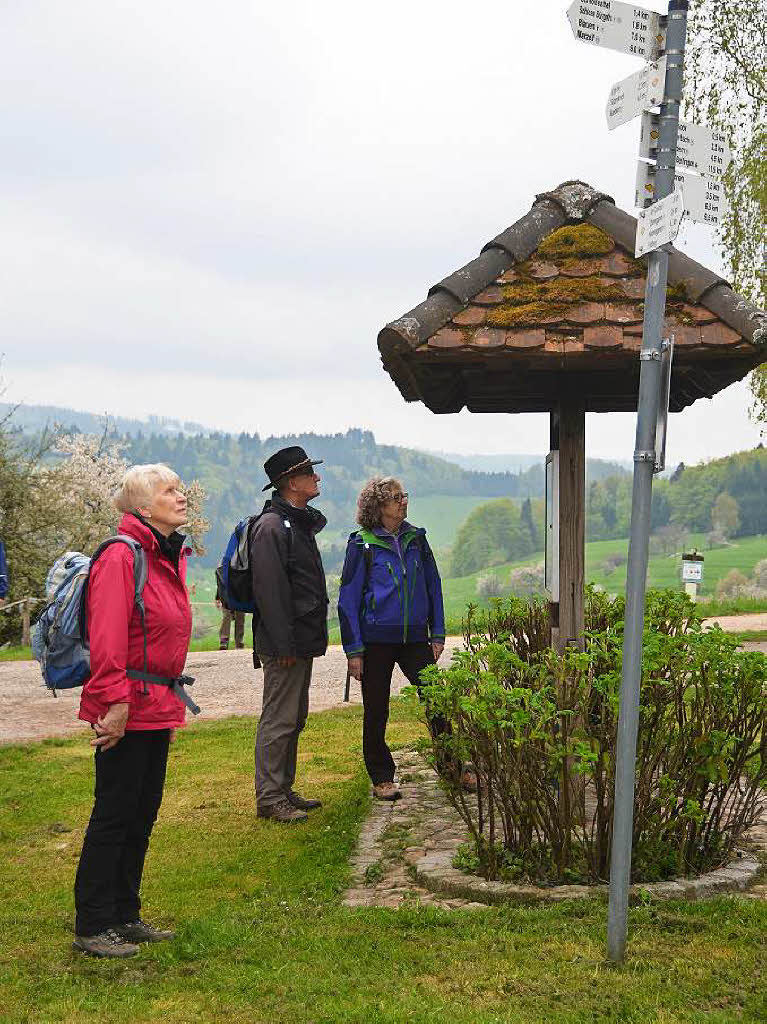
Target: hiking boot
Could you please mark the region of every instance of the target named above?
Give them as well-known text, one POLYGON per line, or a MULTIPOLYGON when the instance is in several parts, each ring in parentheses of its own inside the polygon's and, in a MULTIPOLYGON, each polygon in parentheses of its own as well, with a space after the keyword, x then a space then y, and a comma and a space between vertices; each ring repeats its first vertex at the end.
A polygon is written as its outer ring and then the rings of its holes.
POLYGON ((244 643, 236 643, 235 647, 237 648, 235 649, 244 649, 244 643))
POLYGON ((155 928, 140 919, 117 925, 113 930, 125 940, 130 943, 157 942, 172 940, 175 936, 175 932, 171 930, 163 930, 155 928))
POLYGON ((126 941, 114 928, 109 928, 92 936, 76 936, 71 947, 88 955, 100 958, 125 958, 137 955, 139 951, 139 945, 126 941))
POLYGON ((308 816, 306 812, 293 805, 289 800, 285 799, 273 805, 262 808, 257 808, 257 817, 271 819, 278 822, 290 824, 304 822, 308 820, 308 816))
POLYGON ((402 793, 391 780, 373 785, 373 794, 376 799, 388 801, 395 801, 401 799, 402 793))
POLYGON ((303 797, 292 790, 287 794, 287 800, 293 807, 303 811, 307 811, 315 809, 321 808, 322 804, 320 800, 316 799, 308 799, 303 797))
POLYGON ((478 790, 478 780, 476 772, 472 766, 468 766, 463 769, 461 776, 461 787, 465 793, 476 793, 478 790))
POLYGON ((221 641, 219 645, 219 650, 222 651, 228 650, 228 641, 221 641))

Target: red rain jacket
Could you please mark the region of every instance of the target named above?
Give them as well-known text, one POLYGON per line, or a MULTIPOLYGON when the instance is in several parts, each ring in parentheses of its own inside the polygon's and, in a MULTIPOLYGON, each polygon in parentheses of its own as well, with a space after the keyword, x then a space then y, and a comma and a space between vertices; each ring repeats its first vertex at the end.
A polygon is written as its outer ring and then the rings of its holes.
MULTIPOLYGON (((140 615, 134 601, 133 552, 125 545, 114 544, 108 547, 93 566, 88 589, 87 604, 91 673, 83 688, 78 718, 94 724, 113 703, 128 702, 130 706, 127 730, 150 730, 180 727, 185 724, 185 706, 167 685, 146 683, 147 695, 143 681, 127 679, 126 668, 143 670, 143 634, 140 615)), ((147 644, 147 672, 172 679, 183 673, 192 628, 192 616, 185 582, 187 549, 182 549, 177 573, 170 561, 161 555, 158 541, 150 529, 132 514, 124 514, 118 532, 139 540, 147 555, 147 578, 143 593, 146 612, 147 644)))

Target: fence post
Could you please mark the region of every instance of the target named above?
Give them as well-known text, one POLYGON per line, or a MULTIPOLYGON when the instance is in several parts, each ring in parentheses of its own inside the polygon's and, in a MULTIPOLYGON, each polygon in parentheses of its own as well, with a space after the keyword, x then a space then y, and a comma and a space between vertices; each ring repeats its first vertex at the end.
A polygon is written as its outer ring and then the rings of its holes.
POLYGON ((22 646, 30 646, 31 642, 30 629, 30 599, 28 598, 22 602, 22 646))

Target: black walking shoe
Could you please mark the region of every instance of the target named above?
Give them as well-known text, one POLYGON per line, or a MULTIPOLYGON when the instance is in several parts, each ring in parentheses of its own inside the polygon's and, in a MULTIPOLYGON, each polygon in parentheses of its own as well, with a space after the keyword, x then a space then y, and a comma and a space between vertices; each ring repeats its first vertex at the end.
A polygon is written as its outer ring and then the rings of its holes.
POLYGON ((291 824, 304 822, 308 820, 308 816, 306 812, 294 806, 286 799, 273 805, 262 808, 258 806, 257 813, 257 817, 271 819, 278 822, 291 824))
POLYGON ((308 799, 303 797, 292 790, 287 793, 287 800, 293 807, 303 811, 307 811, 315 809, 321 808, 322 804, 320 800, 316 799, 308 799))
POLYGON ((396 801, 402 798, 402 794, 399 788, 391 781, 387 781, 373 785, 373 794, 376 799, 387 801, 396 801))
POLYGON ((163 930, 155 928, 140 919, 116 925, 114 931, 129 943, 158 942, 172 940, 175 936, 175 932, 171 930, 163 930))
POLYGON ((127 941, 115 929, 109 928, 93 936, 76 936, 72 944, 72 948, 88 955, 100 958, 128 958, 138 954, 140 948, 137 944, 127 941))

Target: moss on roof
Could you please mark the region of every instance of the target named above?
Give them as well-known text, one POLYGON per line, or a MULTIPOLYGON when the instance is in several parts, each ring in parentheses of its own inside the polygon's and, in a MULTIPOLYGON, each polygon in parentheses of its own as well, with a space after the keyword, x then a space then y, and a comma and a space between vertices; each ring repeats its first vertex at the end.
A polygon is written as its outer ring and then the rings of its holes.
POLYGON ((565 226, 555 231, 542 240, 537 249, 537 254, 551 259, 558 258, 597 256, 609 254, 616 247, 613 239, 600 229, 588 223, 580 223, 565 226))

